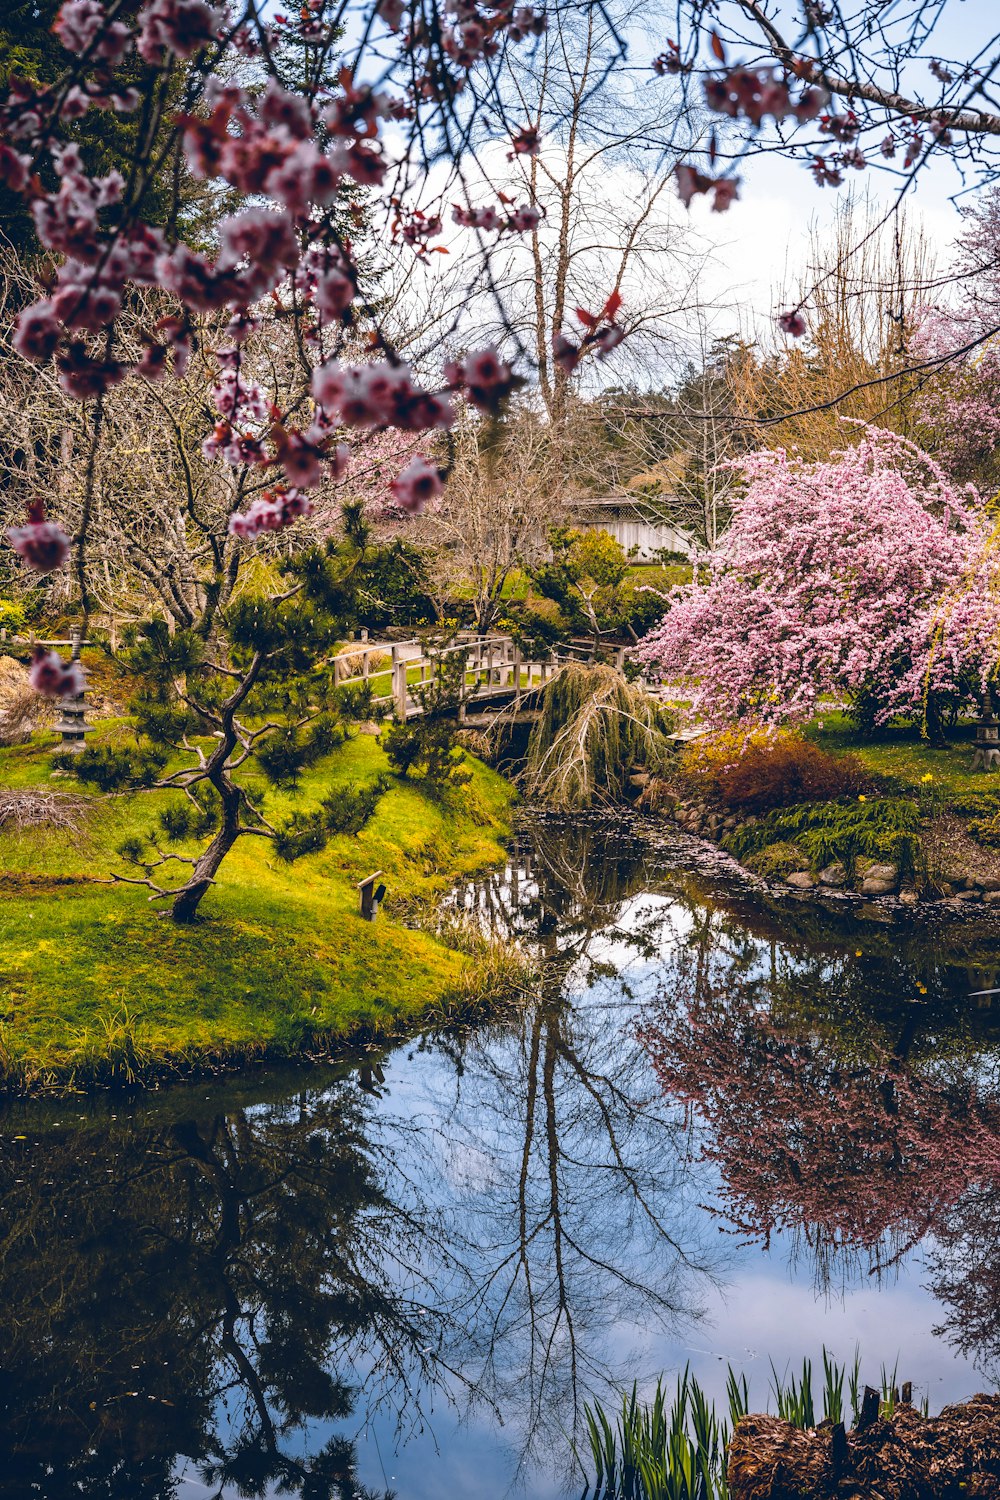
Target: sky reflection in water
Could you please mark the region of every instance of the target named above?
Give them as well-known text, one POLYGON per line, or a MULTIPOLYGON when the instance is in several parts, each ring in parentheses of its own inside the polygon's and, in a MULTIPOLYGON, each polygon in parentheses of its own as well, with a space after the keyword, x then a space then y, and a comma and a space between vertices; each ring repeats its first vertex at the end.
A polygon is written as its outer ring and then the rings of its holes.
POLYGON ((571 1478, 569 1439, 588 1396, 689 1363, 713 1394, 723 1394, 726 1360, 748 1371, 759 1405, 767 1395, 769 1365, 861 1350, 869 1380, 885 1361, 938 1406, 990 1383, 1000 1340, 1000 1295, 991 1278, 1000 1230, 1000 1109, 992 1012, 968 1009, 967 992, 994 983, 996 939, 976 932, 908 940, 877 926, 841 931, 800 907, 780 916, 748 908, 717 871, 678 873, 689 857, 669 835, 650 844, 627 827, 539 819, 523 828, 513 865, 455 896, 539 952, 544 979, 521 1024, 410 1043, 368 1071, 276 1072, 217 1087, 180 1089, 137 1105, 12 1109, 0 1128, 0 1449, 15 1456, 0 1477, 0 1495, 139 1497, 288 1492, 308 1497, 391 1488, 404 1498, 562 1494, 571 1478))

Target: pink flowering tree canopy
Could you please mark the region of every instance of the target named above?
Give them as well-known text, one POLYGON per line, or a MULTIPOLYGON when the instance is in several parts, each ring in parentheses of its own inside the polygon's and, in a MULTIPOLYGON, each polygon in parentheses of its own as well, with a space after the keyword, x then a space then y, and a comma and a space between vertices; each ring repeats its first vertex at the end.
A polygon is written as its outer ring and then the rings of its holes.
POLYGON ((987 542, 992 528, 974 491, 956 491, 933 461, 895 435, 870 428, 861 442, 823 463, 804 463, 782 451, 754 453, 738 462, 747 487, 734 503, 733 526, 691 583, 678 589, 667 614, 636 650, 641 662, 673 682, 710 724, 738 721, 777 723, 809 719, 823 696, 846 697, 863 720, 927 717, 935 728, 948 708, 989 698, 995 677, 1000 610, 995 591, 996 564, 987 542))

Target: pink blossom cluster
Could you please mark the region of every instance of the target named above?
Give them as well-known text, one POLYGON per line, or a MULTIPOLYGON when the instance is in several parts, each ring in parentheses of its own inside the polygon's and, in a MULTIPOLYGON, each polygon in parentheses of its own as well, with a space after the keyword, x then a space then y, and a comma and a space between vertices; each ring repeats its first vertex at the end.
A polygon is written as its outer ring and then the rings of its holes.
POLYGON ((731 177, 712 177, 700 172, 689 164, 677 164, 674 173, 678 188, 678 195, 685 207, 689 207, 694 196, 712 192, 712 212, 727 212, 733 201, 738 201, 739 193, 740 179, 731 177))
POLYGON ((411 0, 377 0, 375 12, 393 33, 404 31, 403 46, 414 70, 413 92, 417 99, 439 98, 463 92, 470 70, 484 60, 496 56, 503 41, 517 43, 543 34, 546 24, 544 14, 528 6, 517 5, 514 0, 444 0, 441 13, 413 5, 411 0))
POLYGON ((476 209, 453 205, 452 221, 464 227, 472 227, 488 232, 530 232, 537 228, 543 216, 543 210, 529 204, 523 204, 512 208, 508 213, 504 207, 512 202, 501 195, 502 203, 499 208, 489 205, 476 209))
POLYGON ((515 42, 540 35, 545 31, 545 16, 529 7, 516 7, 507 0, 489 6, 477 5, 474 0, 445 0, 445 10, 448 20, 443 29, 442 44, 444 52, 460 68, 467 71, 482 59, 494 56, 498 51, 502 35, 515 42))
POLYGON ((497 411, 512 391, 523 383, 522 378, 515 375, 510 365, 502 361, 494 348, 489 346, 469 354, 463 361, 448 362, 444 370, 444 377, 452 389, 463 390, 473 404, 485 411, 497 411))
POLYGON ((321 324, 338 323, 346 317, 357 292, 356 271, 351 259, 351 242, 344 240, 341 245, 315 244, 309 246, 302 256, 295 277, 295 287, 306 303, 314 308, 321 324))
POLYGON ((414 457, 389 486, 397 507, 409 514, 418 514, 443 493, 443 480, 440 470, 420 455, 414 457))
POLYGON ((24 526, 7 529, 6 536, 13 549, 29 567, 42 574, 52 572, 66 561, 70 550, 70 541, 62 529, 55 523, 45 520, 44 502, 36 498, 27 505, 28 520, 24 526))
MULTIPOLYGON (((442 390, 422 389, 406 366, 391 358, 361 367, 326 361, 315 375, 316 414, 308 426, 295 426, 239 368, 239 349, 266 299, 296 323, 301 349, 329 351, 323 335, 331 325, 357 322, 358 267, 342 221, 357 189, 381 189, 390 165, 382 139, 384 124, 414 119, 421 108, 455 98, 476 62, 545 30, 541 13, 514 0, 445 0, 425 11, 400 0, 380 0, 379 13, 393 29, 408 24, 398 43, 408 79, 403 97, 360 81, 346 64, 331 87, 297 90, 279 82, 273 49, 286 42, 329 43, 333 24, 327 0, 303 0, 291 16, 269 15, 266 24, 250 9, 234 22, 225 5, 201 0, 139 0, 135 6, 108 6, 100 0, 64 0, 52 29, 68 53, 66 74, 52 85, 12 77, 0 111, 0 183, 26 198, 44 251, 56 262, 43 296, 21 313, 13 336, 18 353, 35 364, 54 361, 62 389, 82 401, 95 400, 132 373, 153 381, 186 368, 202 315, 229 314, 232 349, 216 350, 222 370, 213 392, 219 416, 203 450, 232 464, 274 467, 277 484, 233 529, 246 537, 294 519, 300 492, 344 471, 348 452, 333 427, 419 432, 451 426, 456 392, 491 410, 519 383, 493 350, 479 350, 449 369, 442 390), (66 138, 66 126, 92 109, 124 113, 141 105, 142 95, 118 70, 137 56, 146 67, 150 97, 180 60, 195 60, 176 125, 188 168, 195 177, 239 195, 246 205, 222 220, 214 254, 143 222, 143 159, 135 180, 87 172, 79 146, 66 138), (133 287, 164 291, 180 304, 137 334, 139 353, 108 337, 133 287), (264 79, 252 88, 241 88, 224 64, 232 52, 258 58, 264 79)), ((406 210, 393 198, 398 236, 422 251, 441 227, 441 216, 406 210)), ((426 471, 407 470, 397 499, 406 509, 422 505, 441 477, 425 459, 426 471)), ((27 560, 42 558, 46 522, 12 529, 12 539, 27 560)), ((514 232, 536 227, 540 213, 529 204, 508 205, 496 227, 514 232)), ((527 125, 512 135, 513 154, 534 154, 539 131, 527 125)), ((493 211, 469 210, 479 227, 493 225, 493 211)), ((617 340, 617 329, 601 329, 597 341, 602 349, 617 340)))
POLYGON ((793 96, 787 79, 771 70, 738 67, 707 79, 705 83, 705 100, 710 109, 734 119, 744 117, 755 128, 760 126, 765 116, 770 115, 778 122, 791 117, 801 124, 819 117, 830 95, 818 86, 808 86, 802 89, 797 98, 793 96))
POLYGON ((589 348, 596 349, 598 358, 604 359, 624 340, 625 332, 617 320, 622 303, 621 295, 616 291, 610 295, 600 312, 595 315, 582 308, 575 308, 575 314, 585 329, 584 336, 576 343, 560 331, 553 335, 552 342, 553 357, 557 365, 567 374, 574 370, 589 348))
POLYGON ((778 315, 777 320, 780 329, 791 336, 797 338, 801 337, 805 334, 807 325, 800 309, 790 309, 778 315))
POLYGON ((965 215, 953 270, 958 296, 949 304, 922 308, 910 342, 910 355, 915 364, 928 366, 919 384, 918 409, 920 420, 950 473, 958 480, 973 480, 983 489, 994 490, 998 475, 997 453, 1000 449, 1000 342, 996 334, 1000 304, 1000 275, 995 249, 1000 228, 1000 194, 995 187, 988 190, 965 215))
POLYGON ((42 696, 53 699, 78 696, 84 692, 85 684, 82 668, 78 662, 66 662, 54 651, 47 652, 41 647, 36 647, 28 676, 31 687, 42 696))
POLYGON ((731 529, 695 580, 675 592, 668 614, 635 651, 639 660, 684 688, 696 712, 715 725, 735 721, 781 722, 809 718, 823 695, 875 694, 880 720, 922 715, 928 692, 961 701, 986 694, 995 669, 1000 631, 1000 571, 987 542, 990 526, 976 494, 956 491, 936 464, 893 434, 868 428, 862 441, 825 463, 805 463, 781 451, 756 453, 738 462, 748 486, 736 505, 731 529))
POLYGON ((346 365, 335 359, 321 366, 312 373, 312 390, 314 398, 327 417, 335 417, 345 426, 372 429, 393 427, 403 431, 415 432, 435 428, 446 429, 452 426, 456 417, 449 396, 425 391, 415 384, 411 368, 407 364, 382 361, 368 365, 346 365))
POLYGON ((281 486, 265 492, 253 501, 247 512, 234 514, 229 520, 229 532, 240 539, 249 540, 256 538, 261 532, 272 532, 282 530, 297 520, 311 515, 313 508, 311 500, 297 488, 281 486))
POLYGON ((425 213, 419 209, 414 209, 408 213, 399 208, 398 199, 394 205, 398 210, 390 228, 394 240, 398 239, 415 249, 419 255, 427 255, 429 241, 442 233, 443 223, 440 214, 425 213))

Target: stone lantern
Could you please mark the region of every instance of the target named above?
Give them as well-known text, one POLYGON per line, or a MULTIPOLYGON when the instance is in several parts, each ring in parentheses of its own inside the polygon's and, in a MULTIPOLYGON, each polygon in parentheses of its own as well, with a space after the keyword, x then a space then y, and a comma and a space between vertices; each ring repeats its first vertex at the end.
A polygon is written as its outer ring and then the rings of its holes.
POLYGON ((990 712, 977 723, 973 764, 973 768, 980 766, 987 770, 1000 767, 1000 724, 990 712))
MULTIPOLYGON (((80 754, 85 748, 85 735, 89 732, 85 720, 85 691, 77 695, 59 699, 59 720, 54 727, 61 735, 63 751, 80 754)), ((81 642, 79 630, 74 630, 72 636, 72 646, 71 659, 74 663, 80 663, 80 650, 81 642)))

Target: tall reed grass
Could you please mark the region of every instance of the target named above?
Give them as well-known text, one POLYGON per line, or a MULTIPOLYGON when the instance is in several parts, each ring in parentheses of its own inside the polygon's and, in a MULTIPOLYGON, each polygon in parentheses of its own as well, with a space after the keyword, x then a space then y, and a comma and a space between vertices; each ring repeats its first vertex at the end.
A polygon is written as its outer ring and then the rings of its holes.
MULTIPOLYGON (((590 1465, 574 1450, 586 1477, 585 1500, 729 1500, 726 1470, 728 1446, 735 1424, 750 1411, 749 1382, 745 1373, 736 1374, 730 1365, 727 1371, 727 1414, 722 1419, 687 1366, 678 1378, 672 1398, 659 1379, 650 1402, 640 1402, 636 1386, 622 1396, 618 1407, 608 1409, 598 1401, 584 1407, 590 1465)), ((821 1420, 846 1424, 845 1390, 853 1424, 858 1421, 864 1393, 858 1349, 850 1365, 839 1363, 824 1346, 819 1408, 814 1393, 812 1361, 804 1359, 800 1371, 779 1374, 772 1361, 768 1411, 773 1400, 777 1415, 799 1429, 812 1428, 821 1420)), ((881 1366, 881 1412, 890 1416, 899 1400, 896 1382, 897 1369, 881 1366)))

